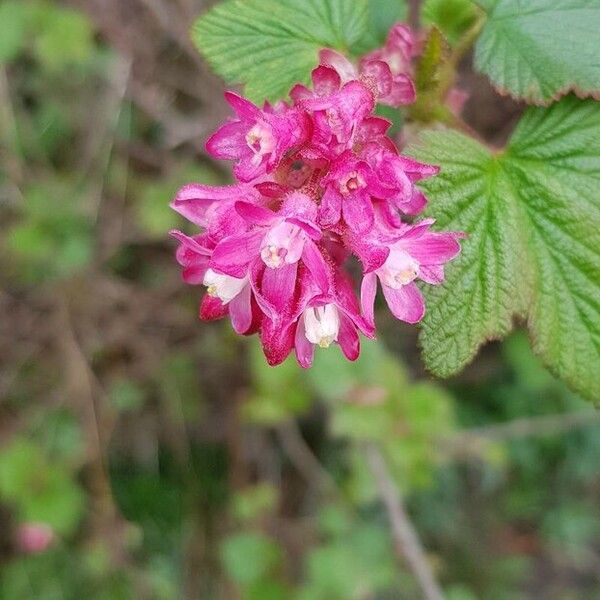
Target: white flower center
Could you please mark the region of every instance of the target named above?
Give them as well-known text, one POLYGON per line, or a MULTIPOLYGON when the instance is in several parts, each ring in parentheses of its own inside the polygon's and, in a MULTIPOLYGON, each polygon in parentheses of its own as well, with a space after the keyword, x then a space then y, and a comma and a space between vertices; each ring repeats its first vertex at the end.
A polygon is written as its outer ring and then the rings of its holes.
POLYGON ((392 249, 388 258, 382 267, 377 270, 383 284, 394 289, 398 289, 403 286, 411 282, 418 277, 420 267, 419 262, 403 250, 396 250, 392 249))
POLYGON ((354 171, 349 173, 339 181, 339 190, 342 195, 346 196, 357 190, 365 187, 365 179, 356 171, 354 171))
POLYGON ((257 123, 250 129, 246 135, 246 142, 248 146, 254 153, 254 156, 251 161, 258 164, 261 162, 263 156, 272 152, 275 147, 275 141, 271 129, 263 124, 257 123))
POLYGON ((264 263, 270 268, 277 268, 281 267, 284 263, 287 252, 286 248, 280 247, 272 244, 263 247, 261 251, 261 257, 264 263))
POLYGON ((334 304, 327 304, 322 306, 307 309, 304 313, 305 334, 308 341, 322 348, 326 348, 338 339, 340 324, 338 310, 334 304))
POLYGON ((300 227, 296 225, 284 221, 272 227, 267 233, 263 241, 260 254, 263 261, 269 268, 278 268, 286 264, 291 264, 297 262, 300 258, 304 247, 305 237, 300 227))
POLYGON ((229 302, 239 294, 248 282, 248 277, 241 278, 236 278, 228 275, 217 273, 211 269, 208 269, 204 277, 203 283, 207 288, 207 293, 213 297, 217 297, 225 304, 229 302))

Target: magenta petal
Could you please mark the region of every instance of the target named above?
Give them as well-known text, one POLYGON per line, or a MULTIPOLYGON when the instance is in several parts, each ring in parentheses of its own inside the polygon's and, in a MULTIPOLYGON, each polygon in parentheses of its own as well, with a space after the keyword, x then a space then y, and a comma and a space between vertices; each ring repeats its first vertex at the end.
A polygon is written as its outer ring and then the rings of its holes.
POLYGON ((390 92, 384 97, 380 97, 380 102, 391 106, 396 107, 413 103, 416 99, 416 90, 412 79, 406 74, 395 75, 390 92))
POLYGON ((210 250, 202 245, 195 239, 189 236, 178 230, 171 230, 169 233, 170 236, 178 240, 181 244, 180 248, 187 250, 199 255, 210 256, 210 250))
POLYGON ((410 201, 406 203, 401 205, 401 209, 405 214, 414 216, 419 214, 423 211, 427 204, 427 198, 418 188, 414 187, 412 193, 410 201))
POLYGON ((267 301, 276 309, 278 315, 282 315, 289 312, 294 294, 297 276, 298 263, 292 263, 276 268, 266 268, 263 275, 261 287, 262 294, 267 301))
POLYGON ((319 210, 319 222, 324 227, 330 227, 338 223, 341 217, 342 197, 340 193, 335 190, 333 186, 328 186, 322 198, 319 210))
POLYGON ((401 241, 401 245, 411 256, 424 265, 442 264, 450 260, 458 255, 460 251, 460 246, 453 233, 438 233, 428 232, 420 238, 403 240, 401 241))
POLYGON ((254 185, 255 189, 262 195, 268 198, 279 198, 283 196, 288 190, 287 188, 273 181, 266 181, 254 185))
POLYGON ((270 366, 275 366, 283 362, 291 352, 294 342, 296 323, 283 323, 280 321, 275 322, 270 319, 264 318, 262 325, 260 335, 264 353, 270 366))
POLYGON ((351 319, 345 315, 341 314, 340 317, 340 327, 337 340, 343 353, 349 361, 354 361, 359 357, 360 351, 360 345, 359 336, 355 326, 351 319))
POLYGON ((390 310, 396 318, 411 324, 419 322, 422 318, 425 312, 424 301, 420 291, 414 283, 410 283, 397 289, 382 285, 383 292, 390 310))
POLYGON ((297 84, 290 90, 289 95, 295 104, 301 101, 313 97, 313 93, 305 86, 301 84, 297 84))
POLYGON ((239 181, 249 183, 256 179, 267 171, 266 160, 263 158, 262 162, 257 163, 252 160, 253 156, 249 156, 241 159, 235 166, 233 170, 235 175, 239 181))
POLYGON ((192 285, 199 285, 203 284, 205 274, 208 268, 209 262, 207 258, 205 261, 200 261, 184 268, 182 272, 182 278, 185 283, 192 285))
POLYGON ((248 223, 252 225, 257 225, 266 226, 273 222, 273 220, 277 218, 275 214, 270 210, 255 204, 243 201, 239 201, 234 204, 235 211, 248 223))
POLYGON ((330 270, 327 262, 316 244, 310 239, 306 239, 304 245, 302 257, 303 262, 309 270, 317 285, 323 293, 328 293, 330 286, 330 270))
POLYGON ((405 155, 399 155, 395 159, 399 166, 409 177, 414 182, 429 177, 433 176, 439 173, 440 169, 438 166, 419 162, 405 155))
POLYGON ((363 278, 361 285, 361 307, 363 316, 369 325, 374 327, 374 305, 377 288, 377 277, 375 273, 368 273, 363 278))
POLYGON ((227 91, 224 95, 225 98, 240 119, 254 121, 261 117, 262 113, 258 107, 248 100, 233 92, 227 91))
POLYGON ((221 300, 208 294, 205 294, 200 305, 199 315, 202 320, 208 321, 220 319, 228 313, 228 308, 227 304, 223 304, 221 300))
POLYGON ((322 49, 319 54, 320 64, 333 68, 339 75, 344 83, 353 79, 357 79, 358 75, 357 71, 353 64, 343 55, 331 49, 322 49))
POLYGON ((444 269, 444 265, 421 265, 419 271, 419 278, 425 282, 433 285, 437 285, 442 284, 445 278, 444 269))
POLYGON ((249 126, 239 121, 234 121, 221 126, 213 135, 209 137, 206 143, 206 149, 209 154, 215 158, 229 160, 237 159, 250 151, 246 143, 245 137, 249 126))
POLYGON ((312 71, 312 79, 314 92, 319 96, 327 96, 336 92, 341 85, 341 80, 340 76, 335 69, 322 65, 320 65, 312 71))
POLYGON ((277 319, 277 311, 270 301, 263 296, 261 285, 264 273, 267 268, 263 261, 259 258, 257 258, 250 263, 249 270, 250 283, 257 305, 265 316, 270 319, 277 319))
POLYGON ((243 334, 247 332, 252 323, 253 316, 251 302, 251 289, 250 285, 246 285, 239 294, 232 299, 229 303, 229 312, 233 328, 239 334, 243 334))
POLYGON ((211 261, 211 267, 220 272, 235 277, 240 278, 245 276, 249 262, 257 256, 259 252, 261 242, 264 236, 264 231, 260 230, 252 231, 230 236, 218 243, 214 250, 211 261))
POLYGON ((365 239, 361 236, 356 234, 349 237, 349 241, 353 252, 357 255, 363 265, 364 273, 369 273, 381 267, 389 256, 390 250, 388 246, 382 246, 365 239))
POLYGON ((365 193, 356 193, 344 200, 343 205, 343 214, 346 224, 355 232, 359 233, 368 231, 373 228, 374 220, 374 209, 369 195, 365 193))
POLYGON ((361 62, 361 76, 371 78, 375 83, 377 87, 377 92, 379 97, 384 97, 390 94, 394 80, 390 68, 387 63, 379 60, 366 60, 361 62))
POLYGON ((314 357, 315 346, 306 338, 304 322, 304 318, 302 316, 298 322, 296 330, 295 341, 295 352, 298 363, 303 368, 310 368, 312 365, 314 357))

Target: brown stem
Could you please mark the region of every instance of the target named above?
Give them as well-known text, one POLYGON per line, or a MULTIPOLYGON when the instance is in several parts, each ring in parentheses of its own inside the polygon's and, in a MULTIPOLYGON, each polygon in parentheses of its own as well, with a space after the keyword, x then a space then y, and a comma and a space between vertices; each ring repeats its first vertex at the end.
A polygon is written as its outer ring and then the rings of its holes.
POLYGON ((380 451, 373 443, 367 446, 367 458, 377 486, 379 493, 388 513, 392 527, 392 532, 397 552, 406 562, 418 582, 425 600, 443 600, 444 597, 441 588, 435 578, 416 530, 410 519, 402 500, 401 495, 389 472, 384 459, 380 451))

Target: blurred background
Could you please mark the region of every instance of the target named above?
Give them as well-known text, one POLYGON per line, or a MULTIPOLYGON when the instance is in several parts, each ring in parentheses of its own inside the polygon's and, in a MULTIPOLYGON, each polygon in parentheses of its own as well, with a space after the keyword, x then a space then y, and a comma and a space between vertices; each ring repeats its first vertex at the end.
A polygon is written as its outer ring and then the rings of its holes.
MULTIPOLYGON (((437 382, 421 369, 415 328, 404 327, 382 310, 378 317, 381 340, 366 345, 358 364, 345 363, 337 348, 319 352, 314 369, 303 373, 291 360, 275 370, 266 366, 256 340, 236 337, 227 322, 199 323, 196 312, 201 289, 183 285, 167 230, 186 227, 167 206, 178 187, 191 181, 226 183, 230 175, 203 154, 203 141, 225 115, 221 83, 197 55, 187 33, 194 18, 210 4, 201 0, 0 0, 0 599, 139 599, 363 600, 420 598, 419 591, 393 541, 377 478, 366 456, 375 439, 446 595, 453 600, 531 598, 558 599, 600 599, 600 421, 593 409, 545 371, 531 353, 525 333, 517 331, 504 342, 489 344, 461 377, 437 382)), ((472 73, 466 60, 459 84, 470 93, 463 117, 486 141, 502 144, 523 108, 494 94, 486 80, 472 73)))

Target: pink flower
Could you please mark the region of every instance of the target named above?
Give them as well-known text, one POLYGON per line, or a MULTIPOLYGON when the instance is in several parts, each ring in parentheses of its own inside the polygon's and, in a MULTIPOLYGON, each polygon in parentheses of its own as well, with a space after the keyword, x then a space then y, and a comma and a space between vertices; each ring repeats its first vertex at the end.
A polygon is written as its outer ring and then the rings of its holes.
POLYGON ((389 52, 382 49, 364 57, 360 62, 358 68, 345 57, 334 50, 327 49, 321 51, 319 57, 322 64, 335 70, 342 82, 360 79, 376 96, 378 102, 395 107, 412 103, 416 100, 415 88, 410 75, 410 61, 399 60, 400 51, 389 52))
POLYGON ((353 230, 358 232, 371 229, 374 222, 374 211, 372 197, 385 197, 390 195, 389 191, 379 184, 376 172, 372 170, 368 163, 359 159, 351 152, 347 151, 331 164, 329 172, 322 180, 322 185, 325 189, 320 206, 320 222, 322 226, 327 227, 335 226, 343 216, 345 223, 353 230))
POLYGON ((247 100, 232 92, 226 92, 225 98, 236 113, 238 119, 225 124, 208 139, 206 146, 208 152, 215 158, 238 161, 233 170, 240 181, 247 182, 262 174, 272 172, 287 151, 303 143, 310 133, 310 121, 303 112, 293 109, 280 112, 262 110, 247 100))
POLYGON ((323 153, 327 159, 352 146, 354 135, 363 121, 371 112, 375 105, 374 95, 363 84, 357 81, 349 81, 338 91, 326 96, 302 100, 297 104, 301 109, 309 111, 312 115, 314 125, 313 142, 323 153))
POLYGON ((297 324, 294 341, 295 352, 299 364, 304 368, 310 367, 313 361, 315 348, 327 348, 334 343, 338 344, 345 357, 352 361, 358 358, 360 351, 359 331, 369 337, 374 337, 374 327, 360 315, 360 309, 354 293, 351 281, 342 272, 338 270, 333 286, 327 294, 313 296, 304 307, 297 324))
POLYGON ((415 99, 410 73, 414 46, 411 30, 399 24, 391 31, 385 46, 354 64, 332 49, 320 52, 321 64, 312 71, 312 89, 298 83, 290 92, 293 106, 280 102, 260 108, 230 91, 225 97, 238 116, 221 127, 207 142, 207 149, 213 157, 235 161, 236 184, 226 186, 184 185, 172 202, 172 208, 201 230, 193 236, 176 230, 170 234, 180 243, 176 253, 185 283, 207 287, 198 311, 202 320, 213 320, 228 316, 236 333, 247 335, 258 333, 269 365, 280 364, 293 350, 301 367, 310 367, 317 349, 337 345, 350 361, 359 357, 360 335, 375 337, 374 303, 378 278, 391 311, 397 318, 414 324, 422 318, 426 307, 415 280, 434 285, 444 282, 444 265, 459 253, 459 233, 430 232, 431 218, 410 226, 404 217, 421 213, 427 200, 416 184, 419 180, 436 175, 438 168, 401 155, 387 134, 390 122, 373 114, 376 102, 400 105, 415 99), (351 253, 357 256, 364 266, 359 300, 346 266, 351 253))
MULTIPOLYGON (((423 297, 414 282, 417 278, 429 284, 438 285, 444 281, 444 264, 457 256, 460 251, 458 239, 462 235, 452 232, 439 233, 428 230, 434 219, 426 219, 413 226, 406 226, 391 240, 384 246, 386 251, 378 256, 364 276, 361 288, 361 303, 364 315, 368 322, 374 325, 374 302, 378 277, 381 284, 384 296, 391 311, 398 319, 411 323, 416 323, 422 319, 425 309, 423 297), (386 255, 385 260, 380 260, 386 255)), ((377 250, 371 247, 371 255, 377 250)))
POLYGON ((413 183, 439 173, 438 167, 421 163, 409 157, 399 155, 395 149, 390 150, 389 146, 376 143, 369 143, 363 151, 362 155, 377 175, 381 186, 388 190, 387 197, 394 206, 404 214, 413 215, 419 214, 426 207, 426 199, 424 195, 413 183))
POLYGON ((28 554, 35 554, 40 553, 48 549, 56 537, 53 530, 47 523, 39 523, 31 522, 22 524, 17 528, 16 535, 16 545, 21 552, 28 554))

